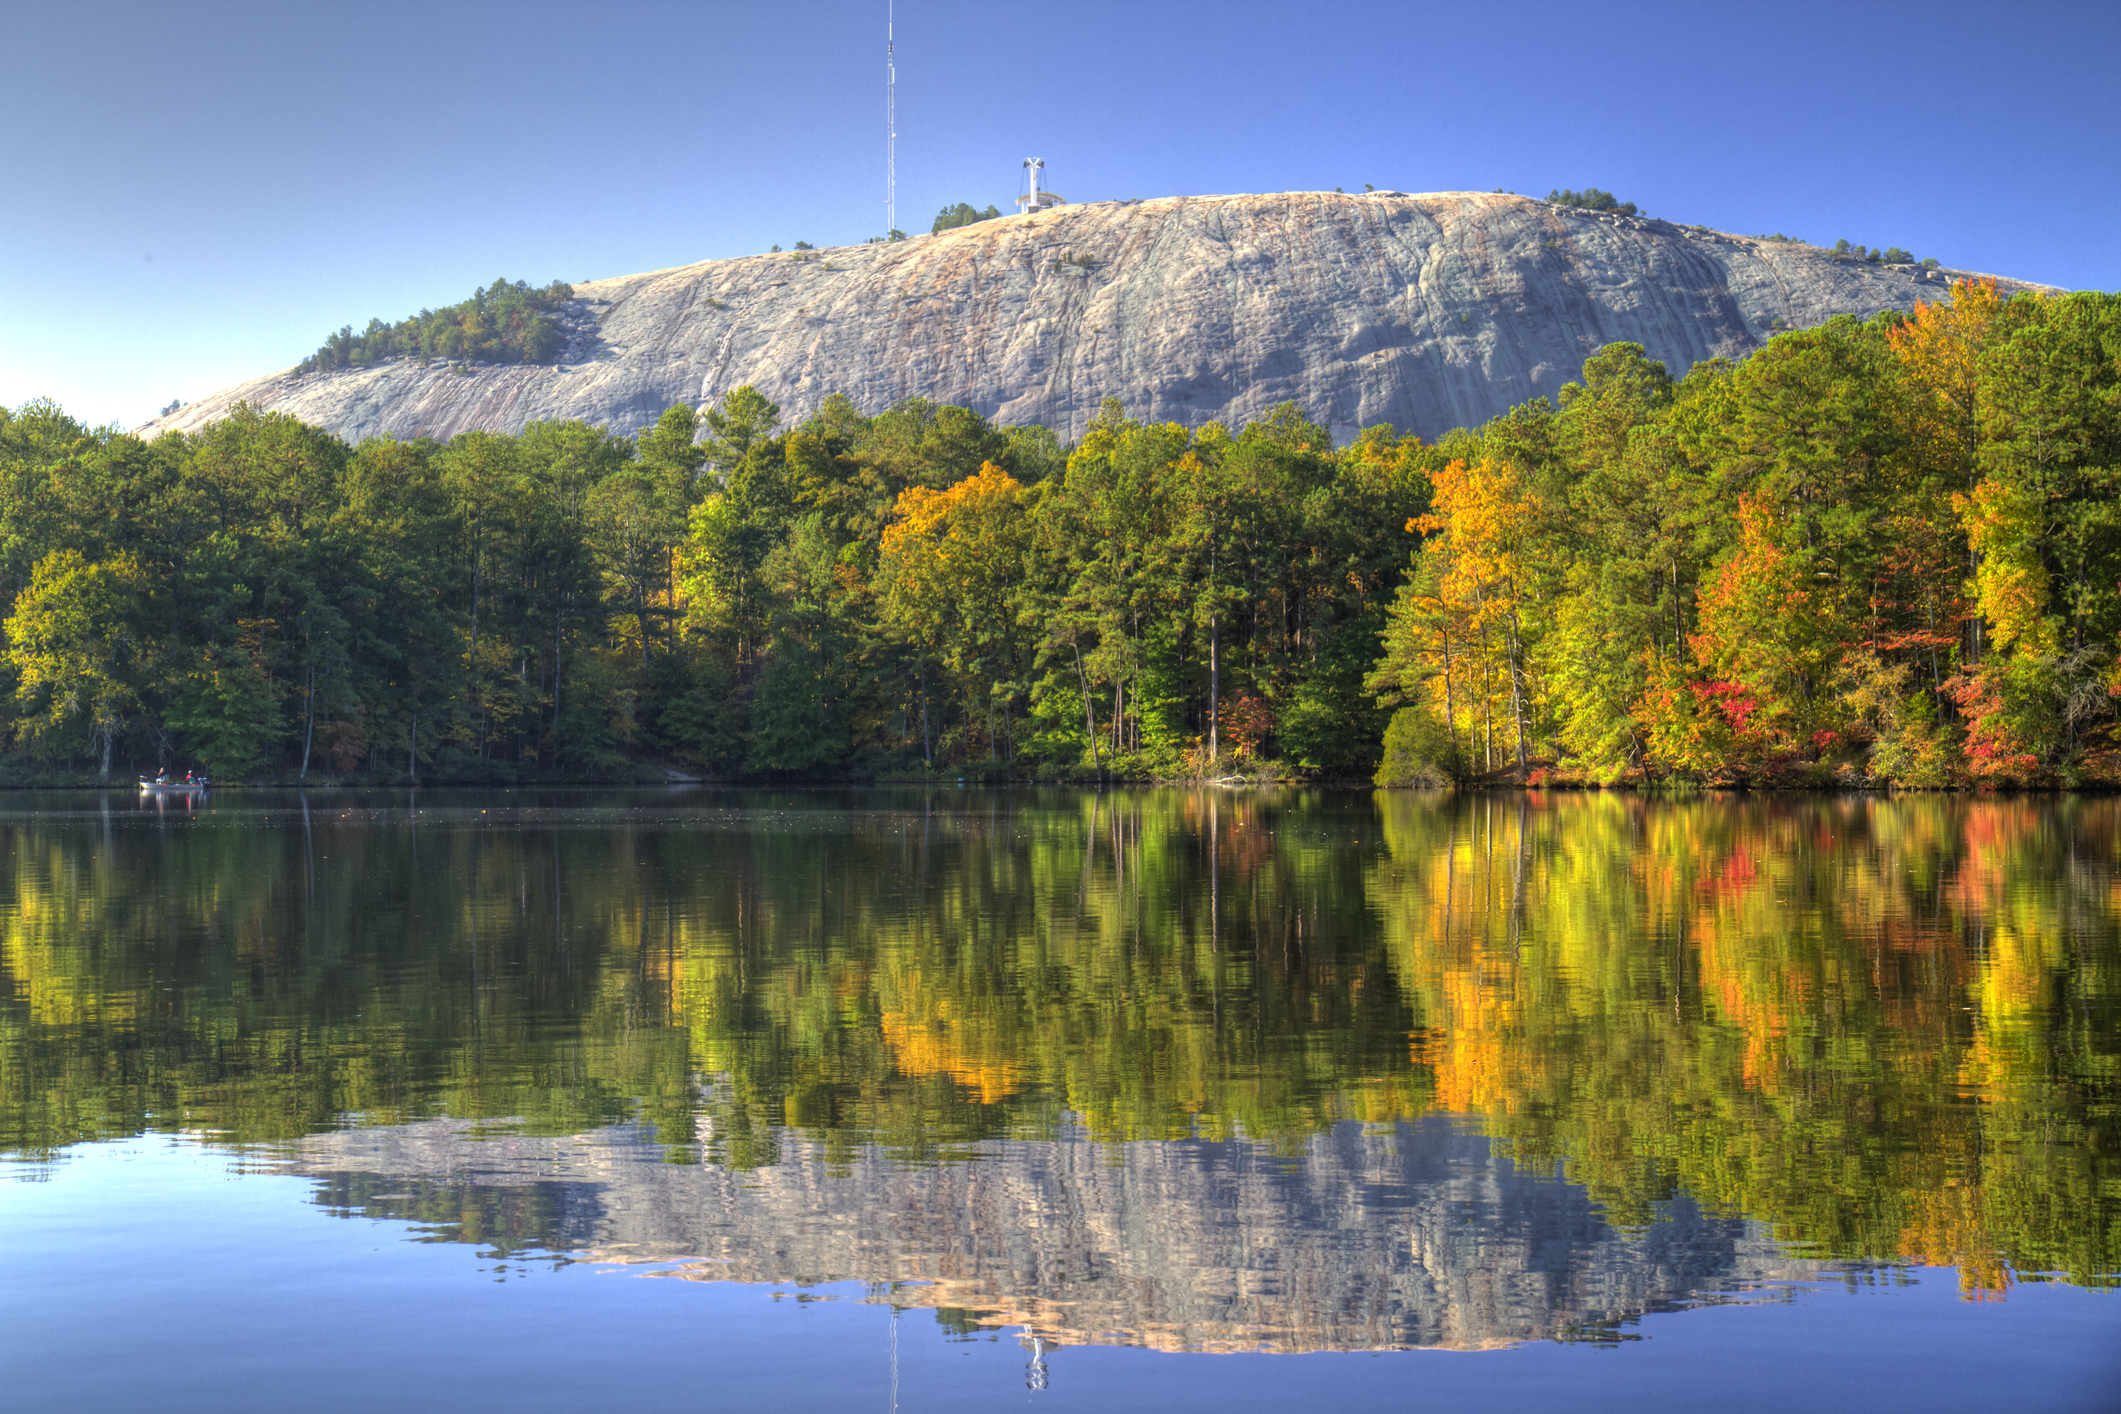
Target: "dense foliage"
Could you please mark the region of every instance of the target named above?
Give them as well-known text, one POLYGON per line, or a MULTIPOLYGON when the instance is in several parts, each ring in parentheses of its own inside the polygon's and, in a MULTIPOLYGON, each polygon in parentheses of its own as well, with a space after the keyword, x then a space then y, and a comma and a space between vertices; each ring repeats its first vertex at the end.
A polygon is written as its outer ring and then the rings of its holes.
POLYGON ((999 217, 1002 213, 992 203, 983 210, 976 209, 967 203, 960 202, 955 205, 942 208, 931 228, 931 234, 999 217))
POLYGON ((2095 293, 2003 300, 1992 285, 1959 284, 1949 302, 1782 335, 1743 363, 1706 362, 1677 383, 1631 344, 1603 349, 1552 407, 1540 401, 1445 440, 1426 540, 1396 607, 1375 686, 1405 704, 1387 748, 1399 778, 1556 768, 1566 776, 1731 782, 2062 783, 2114 780, 2115 643, 2121 622, 2121 297, 2095 293))
POLYGON ((344 325, 297 367, 303 373, 365 367, 396 357, 414 358, 423 367, 437 358, 506 363, 538 363, 550 360, 562 344, 559 327, 553 315, 574 297, 572 287, 556 280, 542 289, 498 278, 491 286, 476 291, 468 300, 437 310, 426 310, 390 325, 373 318, 360 334, 344 325))
POLYGON ((700 415, 679 406, 636 440, 570 422, 434 442, 373 439, 354 447, 285 416, 242 409, 195 435, 142 439, 83 427, 44 404, 0 417, 0 572, 14 608, 5 625, 9 734, 36 759, 98 767, 202 761, 220 773, 502 780, 530 770, 609 774, 646 753, 721 775, 808 776, 889 771, 1164 774, 1280 752, 1318 770, 1368 771, 1383 721, 1363 682, 1407 549, 1401 526, 1426 503, 1417 447, 1377 430, 1343 453, 1291 407, 1247 428, 1142 426, 1111 405, 1071 456, 1042 428, 1001 429, 969 411, 914 402, 870 418, 838 398, 793 430, 748 387, 700 415))

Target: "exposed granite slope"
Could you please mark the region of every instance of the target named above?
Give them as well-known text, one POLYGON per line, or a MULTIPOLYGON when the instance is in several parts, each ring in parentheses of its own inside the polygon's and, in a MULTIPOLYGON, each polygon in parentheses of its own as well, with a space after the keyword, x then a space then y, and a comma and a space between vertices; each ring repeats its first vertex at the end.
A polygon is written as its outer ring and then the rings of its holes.
POLYGON ((418 367, 412 360, 304 377, 286 371, 214 393, 138 430, 194 430, 245 398, 351 437, 516 430, 532 420, 578 418, 632 433, 678 401, 702 403, 751 382, 797 420, 835 391, 873 412, 914 395, 1078 436, 1106 396, 1120 397, 1134 415, 1189 424, 1244 421, 1289 398, 1345 435, 1381 421, 1428 436, 1484 419, 1576 377, 1584 356, 1610 341, 1637 341, 1679 375, 1702 358, 1748 354, 1775 330, 1943 298, 1946 274, 1838 260, 1820 248, 1688 230, 1662 221, 1589 213, 1502 194, 1374 192, 1195 197, 1063 206, 891 244, 713 261, 578 285, 573 340, 557 366, 418 367))

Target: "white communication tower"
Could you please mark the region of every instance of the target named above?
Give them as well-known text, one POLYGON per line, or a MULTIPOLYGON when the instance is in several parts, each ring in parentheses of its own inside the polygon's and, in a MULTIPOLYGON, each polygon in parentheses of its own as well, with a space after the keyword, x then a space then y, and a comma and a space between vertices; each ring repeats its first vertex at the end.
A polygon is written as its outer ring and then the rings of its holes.
POLYGON ((1034 213, 1052 206, 1065 204, 1065 199, 1055 193, 1041 189, 1041 180, 1044 163, 1042 158, 1032 157, 1024 160, 1023 165, 1025 172, 1025 192, 1016 198, 1016 205, 1028 213, 1034 213))
POLYGON ((896 129, 895 84, 895 0, 887 0, 887 214, 886 233, 897 229, 895 219, 895 149, 896 129))

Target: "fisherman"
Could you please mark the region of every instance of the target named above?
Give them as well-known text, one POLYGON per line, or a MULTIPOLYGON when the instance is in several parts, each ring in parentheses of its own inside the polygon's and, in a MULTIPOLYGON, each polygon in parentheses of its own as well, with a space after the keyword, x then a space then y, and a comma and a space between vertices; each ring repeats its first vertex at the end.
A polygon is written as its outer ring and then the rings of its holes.
POLYGON ((186 775, 185 782, 189 786, 194 783, 194 771, 188 770, 186 775))

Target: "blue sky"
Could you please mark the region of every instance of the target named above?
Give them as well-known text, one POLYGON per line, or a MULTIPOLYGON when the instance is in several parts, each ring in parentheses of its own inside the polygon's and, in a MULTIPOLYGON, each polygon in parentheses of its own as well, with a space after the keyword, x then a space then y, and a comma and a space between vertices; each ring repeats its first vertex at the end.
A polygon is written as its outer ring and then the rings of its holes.
MULTIPOLYGON (((851 243, 884 230, 883 0, 788 0, 784 3, 248 3, 0 1, 11 71, 0 91, 0 405, 49 395, 86 420, 134 425, 158 408, 297 361, 331 329, 454 301, 495 277, 584 280, 791 245, 851 243)), ((1025 155, 1045 156, 1049 185, 1072 200, 1301 189, 1517 190, 1600 185, 1660 216, 1732 230, 1902 246, 1952 265, 2078 288, 2120 289, 2121 4, 2077 4, 1424 3, 1086 0, 1017 4, 900 0, 898 5, 899 225, 916 232, 956 200, 1009 207, 1025 155)))

